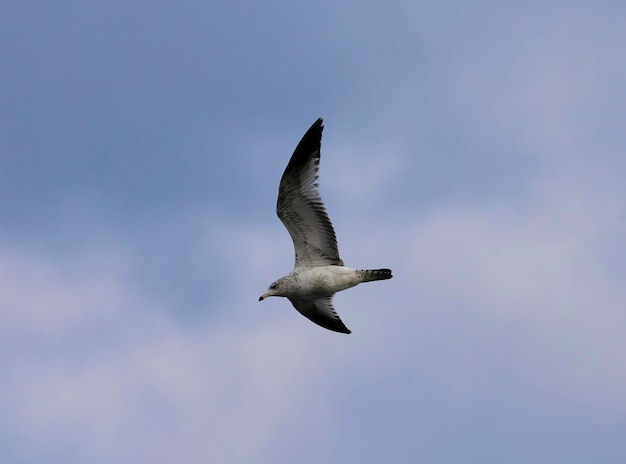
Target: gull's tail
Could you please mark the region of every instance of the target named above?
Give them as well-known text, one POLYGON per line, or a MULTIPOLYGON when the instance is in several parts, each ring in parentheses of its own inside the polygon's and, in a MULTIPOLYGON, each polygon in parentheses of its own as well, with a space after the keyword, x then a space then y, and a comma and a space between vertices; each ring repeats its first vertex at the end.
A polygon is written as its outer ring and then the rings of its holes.
POLYGON ((371 281, 384 280, 392 278, 392 271, 389 269, 379 269, 375 270, 358 270, 357 273, 362 282, 367 282, 371 281))

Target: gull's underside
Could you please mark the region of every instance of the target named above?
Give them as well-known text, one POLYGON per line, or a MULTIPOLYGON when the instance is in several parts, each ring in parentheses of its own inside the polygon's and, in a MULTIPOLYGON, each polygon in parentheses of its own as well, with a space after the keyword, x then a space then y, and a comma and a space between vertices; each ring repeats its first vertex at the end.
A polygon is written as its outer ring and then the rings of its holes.
POLYGON ((290 234, 294 244, 296 267, 309 267, 331 265, 343 266, 343 262, 339 257, 336 235, 320 196, 317 182, 320 158, 321 139, 323 127, 321 117, 311 127, 306 133, 296 148, 281 178, 276 212, 290 234))

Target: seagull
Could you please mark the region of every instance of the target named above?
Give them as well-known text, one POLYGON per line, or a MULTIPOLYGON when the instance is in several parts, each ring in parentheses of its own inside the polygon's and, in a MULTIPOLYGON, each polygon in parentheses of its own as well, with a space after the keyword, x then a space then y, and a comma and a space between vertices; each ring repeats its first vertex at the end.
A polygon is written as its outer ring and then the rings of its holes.
POLYGON ((358 270, 345 267, 339 255, 335 232, 320 195, 317 182, 319 167, 323 121, 320 117, 307 131, 297 146, 281 178, 276 211, 279 218, 287 229, 293 241, 295 252, 295 265, 290 273, 272 283, 268 288, 267 292, 260 296, 259 302, 271 296, 287 297, 296 310, 313 322, 329 330, 347 334, 351 333, 333 308, 332 299, 335 293, 355 286, 360 283, 393 278, 391 269, 358 270))

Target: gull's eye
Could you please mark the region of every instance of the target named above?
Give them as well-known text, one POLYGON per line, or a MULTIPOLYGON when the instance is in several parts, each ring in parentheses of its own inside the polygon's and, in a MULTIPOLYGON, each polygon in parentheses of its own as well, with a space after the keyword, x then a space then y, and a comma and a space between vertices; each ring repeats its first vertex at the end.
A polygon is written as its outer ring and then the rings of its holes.
POLYGON ((276 283, 272 283, 274 284, 271 284, 270 289, 275 289, 277 288, 277 284, 276 283))

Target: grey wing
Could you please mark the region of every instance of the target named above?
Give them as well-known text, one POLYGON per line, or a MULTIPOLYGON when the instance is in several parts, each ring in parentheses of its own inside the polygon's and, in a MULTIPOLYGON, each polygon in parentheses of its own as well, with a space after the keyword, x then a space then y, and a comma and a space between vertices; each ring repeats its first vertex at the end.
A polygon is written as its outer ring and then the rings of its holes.
POLYGON ((294 307, 303 315, 315 323, 329 330, 347 334, 352 333, 344 324, 332 306, 332 295, 326 297, 322 297, 315 299, 290 299, 294 307))
POLYGON ((277 204, 277 214, 287 229, 294 243, 296 267, 309 267, 329 265, 343 265, 343 261, 339 257, 337 242, 335 232, 320 196, 317 182, 319 168, 321 141, 323 127, 321 117, 308 130, 296 148, 285 170, 281 179, 277 204))

